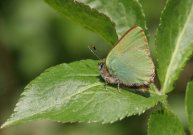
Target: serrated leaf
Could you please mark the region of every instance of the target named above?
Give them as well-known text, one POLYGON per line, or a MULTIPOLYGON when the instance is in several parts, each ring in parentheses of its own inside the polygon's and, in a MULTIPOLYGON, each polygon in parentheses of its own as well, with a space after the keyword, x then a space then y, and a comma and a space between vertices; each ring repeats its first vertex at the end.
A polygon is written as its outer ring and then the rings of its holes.
POLYGON ((186 63, 190 58, 193 53, 193 1, 191 0, 168 0, 167 4, 163 13, 161 17, 161 20, 160 25, 157 32, 156 47, 156 52, 158 67, 158 76, 161 83, 163 93, 167 93, 173 90, 174 84, 186 63))
POLYGON ((192 100, 193 96, 193 81, 191 81, 190 83, 189 81, 186 91, 186 100, 185 98, 186 104, 186 110, 188 118, 189 128, 192 135, 193 133, 193 98, 192 100))
POLYGON ((176 115, 171 112, 167 110, 163 110, 152 114, 149 119, 148 124, 148 135, 185 135, 185 133, 183 129, 183 127, 180 122, 176 115))
MULTIPOLYGON (((51 68, 47 70, 34 80, 27 86, 22 94, 22 96, 16 106, 13 114, 2 127, 5 127, 34 120, 45 119, 63 122, 97 122, 108 123, 116 121, 124 118, 124 117, 142 113, 146 110, 154 106, 159 102, 165 100, 165 96, 160 96, 156 94, 152 93, 147 97, 132 93, 128 90, 122 89, 118 90, 117 87, 105 86, 105 82, 101 80, 99 74, 97 62, 99 61, 89 60, 85 60, 81 61, 75 62, 68 64, 62 64, 51 68)), ((155 88, 151 87, 152 92, 155 88)))
POLYGON ((136 0, 110 0, 112 1, 106 0, 45 0, 48 4, 58 11, 62 13, 68 18, 97 33, 103 37, 108 43, 113 44, 129 29, 135 25, 141 26, 146 32, 147 35, 147 32, 145 18, 140 3, 136 0))

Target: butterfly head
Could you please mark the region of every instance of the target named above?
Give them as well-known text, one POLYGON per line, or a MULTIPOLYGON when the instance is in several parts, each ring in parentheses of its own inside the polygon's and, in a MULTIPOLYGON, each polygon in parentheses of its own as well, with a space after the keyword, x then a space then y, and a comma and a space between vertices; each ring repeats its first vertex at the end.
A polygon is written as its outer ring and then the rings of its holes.
POLYGON ((102 63, 98 63, 98 66, 99 70, 103 70, 102 69, 104 65, 103 61, 102 63))

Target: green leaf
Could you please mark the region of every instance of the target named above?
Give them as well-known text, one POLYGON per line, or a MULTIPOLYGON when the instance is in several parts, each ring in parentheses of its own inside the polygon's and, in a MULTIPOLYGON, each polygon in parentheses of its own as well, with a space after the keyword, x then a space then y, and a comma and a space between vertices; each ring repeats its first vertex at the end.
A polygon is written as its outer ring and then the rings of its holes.
MULTIPOLYGON (((51 68, 47 70, 29 84, 25 89, 10 119, 9 118, 2 127, 5 127, 34 120, 45 119, 63 122, 95 122, 110 123, 124 118, 124 117, 142 113, 146 110, 156 105, 160 101, 164 101, 166 97, 164 96, 160 96, 151 92, 149 96, 142 96, 138 94, 135 94, 125 89, 120 89, 120 91, 115 87, 109 86, 105 86, 105 83, 101 79, 99 75, 98 66, 98 61, 90 60, 82 60, 84 61, 75 62, 68 64, 62 64, 51 68)), ((151 87, 152 92, 156 88, 151 87)))
POLYGON ((58 11, 60 12, 68 18, 93 31, 97 33, 103 37, 108 43, 113 44, 129 29, 135 25, 141 26, 147 33, 146 26, 145 18, 140 3, 136 0, 110 0, 112 1, 106 0, 45 0, 48 4, 58 11))
POLYGON ((161 20, 160 25, 157 32, 156 47, 156 52, 158 68, 158 73, 159 79, 161 83, 163 93, 167 93, 173 90, 174 84, 186 63, 190 58, 193 53, 193 1, 191 0, 168 0, 167 4, 163 13, 161 17, 161 20))
POLYGON ((149 119, 148 124, 148 135, 185 135, 185 131, 184 133, 183 127, 178 119, 173 113, 168 111, 169 110, 163 110, 152 114, 149 119))
POLYGON ((192 100, 193 96, 193 79, 190 83, 189 81, 186 91, 186 99, 185 100, 187 116, 188 116, 189 128, 191 132, 192 135, 193 133, 193 98, 192 100))

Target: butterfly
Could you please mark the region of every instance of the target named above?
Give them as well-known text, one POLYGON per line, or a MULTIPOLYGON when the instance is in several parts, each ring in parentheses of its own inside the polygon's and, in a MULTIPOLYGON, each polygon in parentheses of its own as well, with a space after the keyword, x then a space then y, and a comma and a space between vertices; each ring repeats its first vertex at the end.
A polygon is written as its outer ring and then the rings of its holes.
POLYGON ((150 52, 148 46, 148 42, 144 32, 142 28, 138 26, 134 26, 125 33, 118 41, 108 54, 106 58, 103 62, 99 64, 99 68, 101 77, 105 80, 106 83, 110 84, 114 84, 121 85, 131 87, 138 87, 147 86, 154 81, 155 73, 155 68, 154 64, 150 55, 150 52))

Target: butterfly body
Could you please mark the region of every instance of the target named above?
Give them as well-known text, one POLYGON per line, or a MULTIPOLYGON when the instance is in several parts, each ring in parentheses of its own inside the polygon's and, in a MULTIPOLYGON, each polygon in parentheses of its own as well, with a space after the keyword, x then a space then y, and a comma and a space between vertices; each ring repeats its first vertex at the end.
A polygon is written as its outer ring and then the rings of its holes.
POLYGON ((104 62, 101 63, 99 69, 100 67, 100 72, 101 76, 107 83, 114 84, 122 85, 132 87, 148 86, 149 84, 153 82, 155 74, 154 72, 155 68, 152 59, 151 59, 148 47, 148 43, 144 32, 140 27, 136 26, 126 32, 123 36, 112 49, 107 56, 107 57, 104 62))
POLYGON ((106 63, 101 63, 99 66, 100 73, 102 77, 105 81, 106 82, 112 84, 120 84, 120 80, 114 76, 113 76, 109 73, 107 68, 105 64, 106 63))

